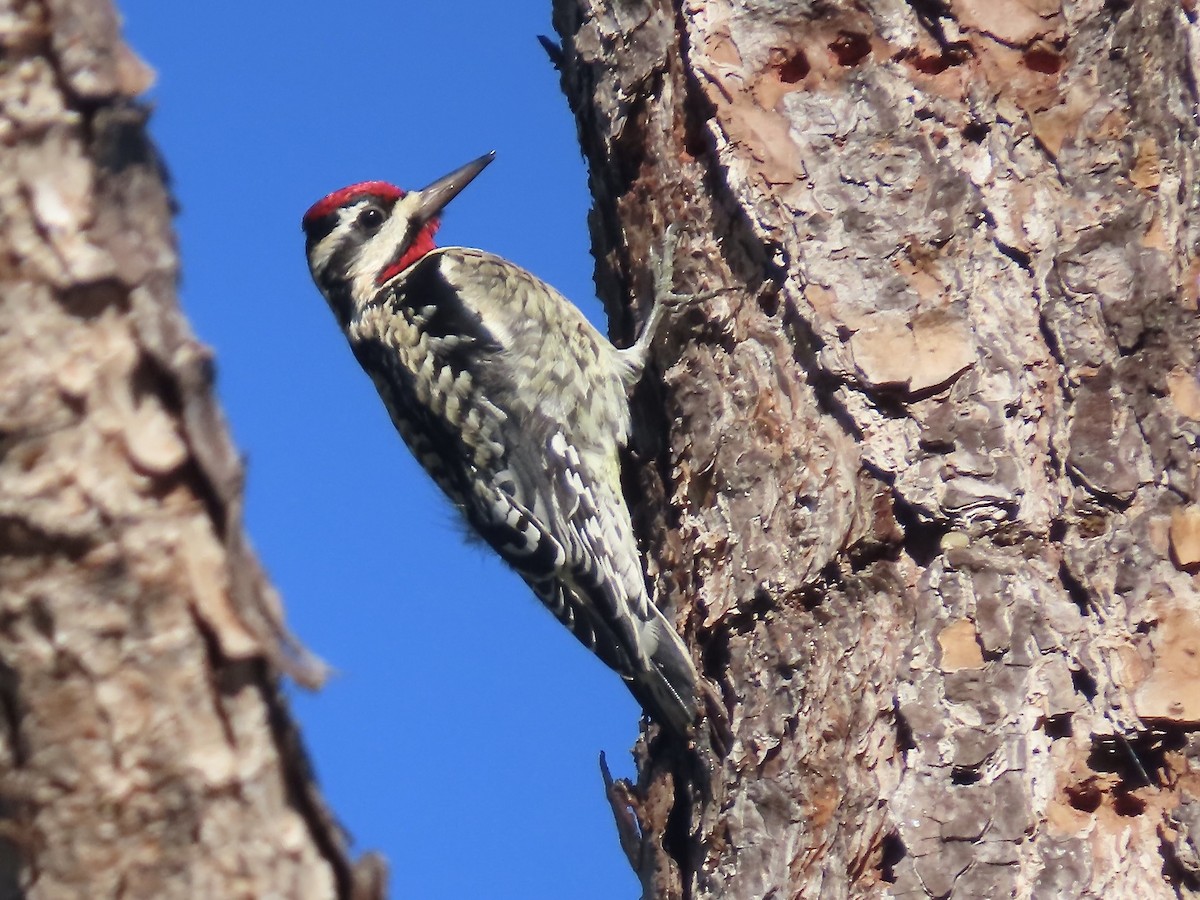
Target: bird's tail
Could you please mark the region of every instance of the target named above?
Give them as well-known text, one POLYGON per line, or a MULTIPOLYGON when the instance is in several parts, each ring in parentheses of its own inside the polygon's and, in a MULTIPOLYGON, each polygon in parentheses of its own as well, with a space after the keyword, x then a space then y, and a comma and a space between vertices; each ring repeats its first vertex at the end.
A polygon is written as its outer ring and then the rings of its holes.
POLYGON ((524 572, 523 577, 543 603, 580 642, 620 675, 645 712, 656 722, 686 740, 699 709, 698 692, 702 686, 686 646, 665 616, 646 599, 648 619, 630 616, 623 621, 630 630, 620 637, 612 622, 596 615, 601 603, 582 600, 580 591, 556 577, 538 578, 524 572))
POLYGON ((654 648, 649 655, 649 667, 627 679, 631 691, 650 717, 682 738, 686 738, 697 716, 698 704, 699 677, 687 648, 677 633, 661 612, 645 625, 646 646, 654 648))

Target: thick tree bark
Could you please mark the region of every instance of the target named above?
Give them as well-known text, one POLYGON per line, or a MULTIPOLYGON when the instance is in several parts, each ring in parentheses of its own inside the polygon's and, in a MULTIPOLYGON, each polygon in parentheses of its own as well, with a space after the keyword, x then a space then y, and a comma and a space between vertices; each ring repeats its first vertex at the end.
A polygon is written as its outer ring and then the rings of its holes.
POLYGON ((1197 86, 1200 37, 1191 0, 878 2, 767 0, 555 0, 564 82, 591 168, 599 288, 620 323, 625 287, 645 297, 650 254, 670 221, 684 225, 680 289, 737 289, 688 308, 657 349, 665 386, 665 448, 642 471, 641 524, 682 631, 726 701, 734 740, 706 786, 667 741, 638 746, 639 783, 611 785, 610 795, 647 898, 732 898, 877 896, 1177 896, 1200 886, 1200 606, 1194 574, 1200 562, 1198 330, 1197 86))
POLYGON ((240 516, 242 470, 210 391, 211 357, 192 337, 176 303, 177 262, 162 169, 144 130, 144 112, 133 103, 152 77, 118 37, 116 16, 107 0, 0 1, 0 361, 0 897, 349 897, 353 881, 340 834, 317 797, 278 686, 278 666, 305 681, 319 681, 320 669, 286 640, 273 594, 244 538, 240 516))

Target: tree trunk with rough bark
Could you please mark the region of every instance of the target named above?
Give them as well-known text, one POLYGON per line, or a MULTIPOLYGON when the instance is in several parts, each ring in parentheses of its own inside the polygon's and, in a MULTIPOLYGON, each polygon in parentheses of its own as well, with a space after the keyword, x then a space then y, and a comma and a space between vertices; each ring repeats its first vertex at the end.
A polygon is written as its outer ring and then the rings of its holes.
POLYGON ((638 745, 639 782, 609 786, 624 846, 649 898, 918 897, 1174 897, 1200 888, 1200 722, 1199 471, 1197 98, 1200 40, 1193 0, 1049 1, 554 0, 563 82, 591 168, 598 287, 626 338, 645 308, 651 254, 671 221, 683 227, 677 290, 734 289, 679 313, 657 348, 665 405, 645 410, 664 447, 641 452, 639 522, 681 630, 725 701, 733 741, 705 779, 665 740, 638 745), (635 316, 620 304, 627 288, 643 299, 635 316))
MULTIPOLYGON (((145 112, 134 103, 153 77, 120 39, 115 12, 107 0, 0 2, 0 557, 0 896, 7 898, 349 898, 356 885, 340 833, 318 797, 278 686, 278 669, 315 684, 321 668, 290 642, 279 621, 278 603, 245 539, 241 519, 242 469, 210 390, 211 356, 193 337, 176 304, 177 261, 163 170, 144 130, 145 112)), ((366 897, 379 870, 367 869, 357 887, 366 897)))

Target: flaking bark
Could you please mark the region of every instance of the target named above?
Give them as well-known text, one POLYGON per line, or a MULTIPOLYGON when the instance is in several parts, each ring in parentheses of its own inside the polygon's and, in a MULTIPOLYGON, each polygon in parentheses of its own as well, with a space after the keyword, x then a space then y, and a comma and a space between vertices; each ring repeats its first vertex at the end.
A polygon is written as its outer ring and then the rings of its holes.
POLYGON ((1200 724, 1199 472, 1197 96, 1200 38, 1192 2, 1024 0, 854 3, 765 0, 555 0, 563 83, 591 169, 598 285, 622 337, 645 309, 650 257, 669 222, 684 223, 678 289, 738 288, 687 309, 658 348, 665 419, 648 403, 640 476, 639 522, 680 627, 726 702, 735 741, 706 784, 665 740, 638 745, 639 783, 609 785, 608 798, 626 818, 622 841, 649 898, 912 896, 1172 897, 1200 886, 1200 724))
POLYGON ((278 689, 281 667, 304 683, 319 683, 322 669, 288 639, 275 597, 249 547, 241 525, 242 468, 211 392, 211 359, 179 313, 175 291, 178 267, 163 169, 144 130, 145 112, 134 102, 153 76, 119 38, 115 12, 106 0, 0 3, 0 609, 0 896, 36 898, 365 897, 382 890, 377 867, 355 882, 339 831, 317 796, 295 730, 278 689))

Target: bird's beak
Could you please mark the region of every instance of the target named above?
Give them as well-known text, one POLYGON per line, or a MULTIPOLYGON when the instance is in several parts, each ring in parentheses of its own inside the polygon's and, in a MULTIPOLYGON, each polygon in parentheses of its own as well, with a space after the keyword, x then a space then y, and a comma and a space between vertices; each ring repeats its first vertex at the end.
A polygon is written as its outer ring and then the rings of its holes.
POLYGON ((444 176, 438 179, 418 192, 420 198, 415 217, 422 222, 426 222, 438 216, 441 210, 461 192, 495 157, 495 151, 491 151, 444 176))

